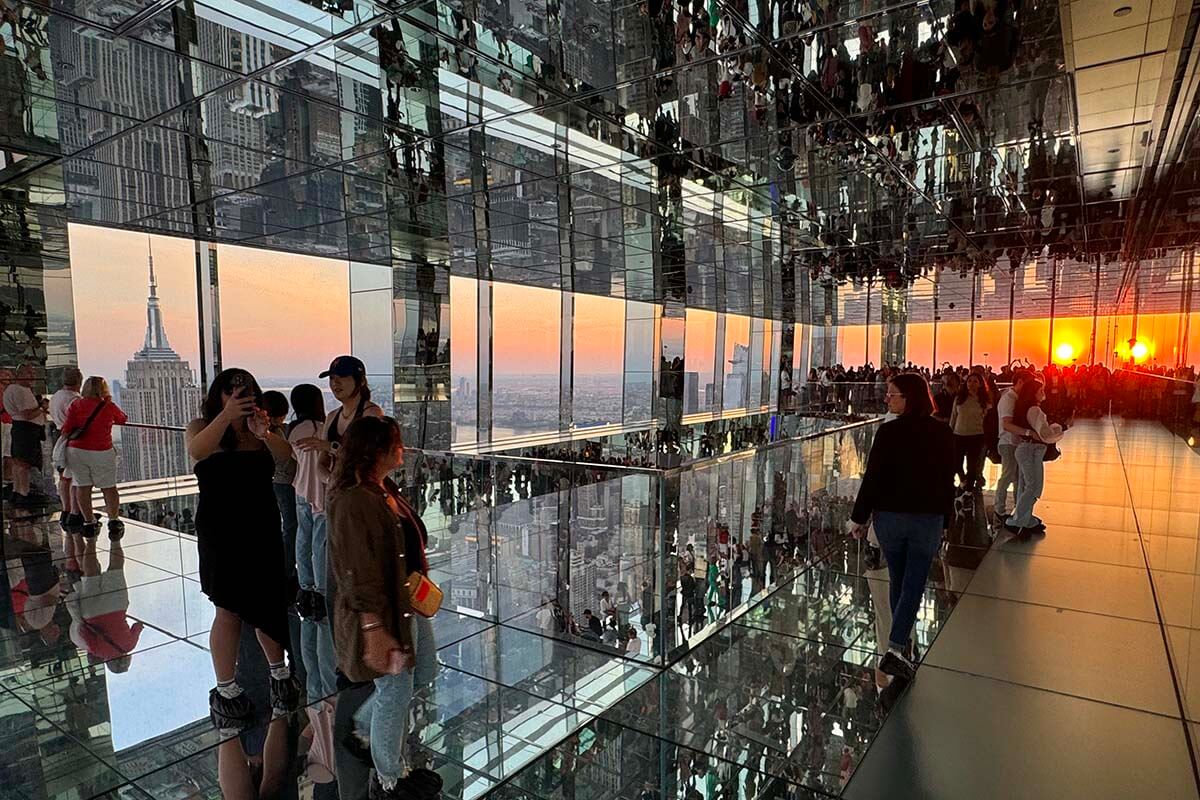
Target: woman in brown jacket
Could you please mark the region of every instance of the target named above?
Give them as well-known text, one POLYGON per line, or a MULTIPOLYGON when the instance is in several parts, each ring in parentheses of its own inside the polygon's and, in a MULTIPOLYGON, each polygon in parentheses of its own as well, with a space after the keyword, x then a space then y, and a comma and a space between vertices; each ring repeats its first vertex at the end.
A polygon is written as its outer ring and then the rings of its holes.
POLYGON ((403 749, 408 736, 409 709, 414 689, 431 685, 438 669, 431 620, 413 613, 405 584, 411 572, 429 572, 425 552, 427 535, 423 523, 387 476, 404 461, 401 431, 394 418, 362 416, 346 429, 340 449, 327 502, 329 544, 336 589, 334 615, 335 646, 341 671, 353 681, 374 680, 375 692, 355 715, 356 736, 369 740, 374 770, 370 798, 414 797, 416 787, 407 785, 415 776, 405 777, 403 749))

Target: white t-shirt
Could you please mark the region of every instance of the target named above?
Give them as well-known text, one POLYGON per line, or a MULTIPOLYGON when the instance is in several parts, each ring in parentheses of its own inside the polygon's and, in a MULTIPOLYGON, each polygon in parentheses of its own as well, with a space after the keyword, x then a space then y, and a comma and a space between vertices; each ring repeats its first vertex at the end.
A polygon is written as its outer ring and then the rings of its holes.
POLYGON ((1002 393, 997 405, 997 411, 999 423, 999 429, 998 444, 1003 445, 1015 446, 1019 443, 1017 436, 1007 431, 1004 425, 1004 418, 1013 416, 1018 395, 1014 389, 1008 388, 1002 393))
POLYGON ((31 389, 18 383, 13 383, 4 389, 3 398, 4 409, 13 417, 14 421, 28 421, 37 422, 40 420, 25 420, 17 414, 38 408, 38 403, 31 389))
POLYGON ((82 396, 78 391, 63 387, 52 395, 49 406, 50 416, 56 428, 61 431, 64 425, 69 407, 82 396))

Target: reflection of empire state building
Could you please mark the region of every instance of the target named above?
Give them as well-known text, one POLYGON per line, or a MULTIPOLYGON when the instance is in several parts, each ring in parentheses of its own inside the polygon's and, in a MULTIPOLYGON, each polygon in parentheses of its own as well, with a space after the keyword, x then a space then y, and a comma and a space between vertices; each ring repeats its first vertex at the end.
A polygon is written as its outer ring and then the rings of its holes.
MULTIPOLYGON (((121 394, 121 402, 131 422, 182 427, 198 415, 202 395, 188 362, 180 358, 168 343, 159 302, 151 252, 149 256, 149 293, 147 309, 147 326, 143 348, 128 362, 121 394)), ((125 480, 146 480, 186 474, 189 470, 182 432, 150 430, 127 427, 122 434, 125 480)))

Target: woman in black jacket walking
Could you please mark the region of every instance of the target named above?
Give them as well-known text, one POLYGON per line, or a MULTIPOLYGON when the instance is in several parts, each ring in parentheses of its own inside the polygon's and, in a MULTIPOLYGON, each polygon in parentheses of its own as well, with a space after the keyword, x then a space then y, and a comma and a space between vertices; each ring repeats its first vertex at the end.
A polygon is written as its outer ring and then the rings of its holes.
POLYGON ((910 639, 932 562, 940 547, 942 532, 953 514, 955 462, 954 440, 948 426, 932 417, 933 403, 925 378, 910 372, 893 377, 888 384, 886 398, 890 412, 899 416, 878 428, 851 517, 854 535, 862 537, 871 519, 888 567, 893 620, 887 650, 879 665, 880 671, 909 680, 913 677, 910 639))

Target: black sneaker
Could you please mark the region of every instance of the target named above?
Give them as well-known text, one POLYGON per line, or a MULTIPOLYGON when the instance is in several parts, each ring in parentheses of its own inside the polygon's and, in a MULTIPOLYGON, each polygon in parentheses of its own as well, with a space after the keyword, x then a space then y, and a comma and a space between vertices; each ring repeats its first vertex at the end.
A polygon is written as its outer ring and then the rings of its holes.
POLYGON ((243 731, 251 727, 254 721, 254 714, 253 705, 249 698, 243 693, 231 698, 224 697, 215 686, 210 692, 210 718, 214 726, 223 733, 228 732, 234 733, 243 731))
POLYGON ((311 618, 311 592, 302 588, 297 593, 295 599, 295 607, 298 615, 305 620, 311 618))
POLYGON ((26 509, 41 509, 46 507, 49 503, 49 499, 46 495, 35 492, 31 492, 25 495, 14 493, 11 498, 11 503, 14 507, 26 509))
POLYGON ((401 779, 390 789, 385 789, 380 782, 376 772, 372 771, 368 794, 369 800, 439 800, 443 783, 439 774, 430 770, 422 768, 412 770, 407 776, 401 779))
POLYGON ((341 744, 347 752, 355 759, 368 768, 374 766, 369 743, 359 736, 355 731, 351 730, 341 740, 341 744))
POLYGON ((915 667, 909 660, 890 648, 879 663, 879 669, 886 674, 909 681, 915 677, 915 667))
POLYGON ((67 513, 60 516, 60 526, 65 533, 74 534, 79 534, 84 524, 82 515, 77 513, 67 513))
POLYGON ((273 719, 288 715, 300 707, 305 697, 305 692, 297 676, 293 674, 285 679, 270 678, 270 694, 273 719))
POLYGON ((309 619, 314 622, 322 622, 326 617, 326 601, 324 595, 315 591, 310 591, 310 614, 309 619))
POLYGON ((441 797, 441 791, 443 787, 443 780, 437 772, 426 768, 414 768, 401 783, 406 785, 411 797, 421 800, 436 800, 441 797))
POLYGON ((124 537, 125 530, 125 525, 123 521, 119 519, 110 519, 108 523, 108 536, 111 541, 117 541, 124 537))
POLYGON ((97 520, 92 522, 83 524, 80 528, 79 533, 86 539, 90 539, 94 538, 99 534, 100 524, 97 520))

